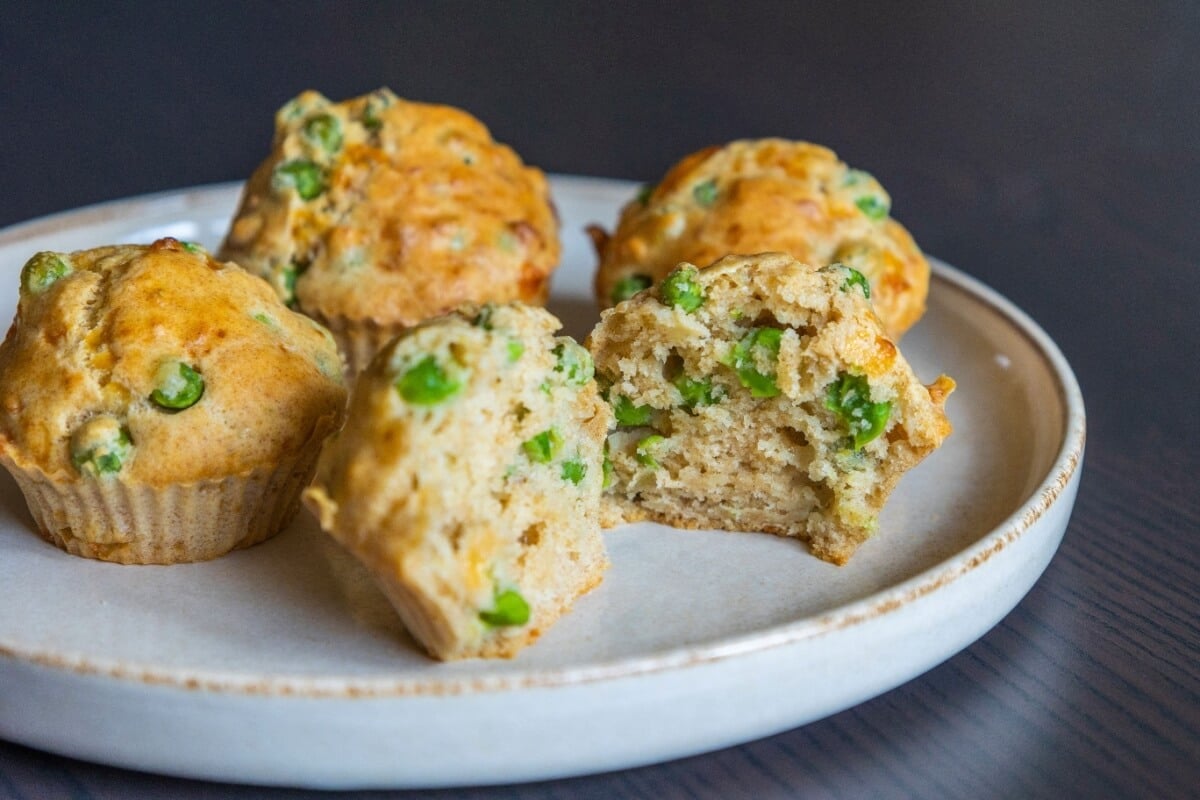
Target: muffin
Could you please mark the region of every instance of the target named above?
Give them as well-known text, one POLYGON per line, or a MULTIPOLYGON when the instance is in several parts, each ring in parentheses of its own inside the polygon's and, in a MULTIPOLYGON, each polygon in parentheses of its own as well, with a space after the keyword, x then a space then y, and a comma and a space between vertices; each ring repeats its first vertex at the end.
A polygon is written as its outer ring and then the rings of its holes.
POLYGON ((374 353, 402 330, 465 303, 520 301, 543 305, 560 252, 556 218, 543 173, 525 165, 511 149, 493 141, 487 128, 470 114, 454 108, 406 101, 385 90, 335 104, 312 90, 302 93, 277 112, 273 150, 250 178, 220 254, 269 281, 286 304, 329 327, 345 355, 350 376, 362 369, 374 353))
POLYGON ((325 436, 339 425, 346 397, 339 357, 331 337, 312 321, 287 309, 264 282, 233 265, 216 262, 202 248, 167 238, 148 246, 118 245, 71 253, 39 252, 23 267, 17 315, 0 349, 0 461, 17 479, 41 536, 72 554, 127 564, 167 564, 209 559, 273 536, 293 517, 325 436))
POLYGON ((709 264, 724 255, 784 251, 805 263, 821 266, 840 261, 867 276, 874 308, 892 339, 898 338, 923 315, 931 267, 907 231, 889 216, 891 203, 882 186, 866 172, 848 167, 830 150, 814 144, 774 139, 737 141, 691 154, 672 168, 657 186, 647 187, 622 209, 616 231, 610 236, 596 225, 589 228, 599 259, 595 288, 601 307, 607 307, 662 279, 680 263, 709 264))
POLYGON ((951 430, 942 406, 954 383, 944 376, 923 387, 866 299, 867 281, 861 273, 842 264, 816 268, 779 253, 727 257, 702 270, 684 262, 655 287, 606 310, 587 343, 618 427, 608 440, 613 479, 606 500, 606 525, 648 519, 680 527, 768 532, 803 539, 817 557, 842 565, 876 529, 879 513, 900 476, 940 445, 951 430))
POLYGON ((324 528, 372 573, 411 633, 435 658, 509 657, 536 638, 571 606, 576 598, 599 584, 608 565, 598 519, 604 472, 603 447, 612 417, 592 378, 592 362, 586 350, 569 338, 552 336, 561 323, 546 311, 517 303, 469 309, 426 322, 404 333, 379 353, 356 383, 346 428, 326 445, 313 483, 303 497, 324 528))

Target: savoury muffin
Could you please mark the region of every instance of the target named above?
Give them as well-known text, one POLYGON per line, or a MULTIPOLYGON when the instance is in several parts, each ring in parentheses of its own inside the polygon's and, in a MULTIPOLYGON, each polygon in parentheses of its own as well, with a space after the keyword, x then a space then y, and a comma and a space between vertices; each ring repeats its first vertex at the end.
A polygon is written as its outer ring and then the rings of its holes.
POLYGON ((656 187, 647 187, 622 210, 616 231, 611 237, 598 227, 589 227, 600 261, 595 285, 601 307, 609 306, 660 280, 680 262, 708 264, 725 255, 780 251, 817 267, 840 261, 867 276, 875 309, 892 338, 899 338, 924 312, 931 267, 907 231, 890 216, 890 198, 881 185, 866 172, 849 168, 830 150, 814 144, 775 139, 737 141, 691 154, 673 167, 656 187))
POLYGON ((0 350, 0 462, 13 474, 25 497, 39 532, 49 541, 76 555, 124 563, 174 563, 209 559, 271 537, 291 519, 325 436, 340 422, 346 395, 339 357, 331 337, 314 322, 285 308, 268 286, 233 264, 218 263, 199 247, 164 238, 149 246, 119 245, 71 253, 39 252, 23 268, 17 315, 0 350))
POLYGON ((314 91, 303 92, 276 113, 274 148, 249 181, 220 254, 269 281, 286 303, 326 325, 335 335, 353 376, 399 331, 465 303, 520 301, 543 305, 560 252, 556 218, 543 173, 524 164, 510 148, 493 141, 487 128, 470 114, 451 107, 405 101, 386 89, 336 104, 314 91))
POLYGON ((725 258, 703 270, 684 262, 656 287, 605 311, 587 343, 619 428, 608 439, 613 476, 606 523, 649 519, 681 527, 770 532, 804 539, 817 557, 842 565, 875 530, 877 516, 901 475, 937 447, 951 430, 942 406, 954 383, 943 375, 928 387, 922 386, 871 308, 864 276, 848 266, 809 267, 782 253, 725 258))
POLYGON ((313 485, 303 496, 326 530, 370 570, 414 637, 437 659, 510 656, 532 641, 570 607, 574 599, 599 583, 608 564, 599 526, 599 505, 604 477, 603 446, 612 417, 592 378, 592 362, 586 350, 569 338, 551 336, 561 323, 542 309, 510 304, 470 309, 427 322, 403 334, 378 354, 356 383, 346 428, 325 447, 313 485))

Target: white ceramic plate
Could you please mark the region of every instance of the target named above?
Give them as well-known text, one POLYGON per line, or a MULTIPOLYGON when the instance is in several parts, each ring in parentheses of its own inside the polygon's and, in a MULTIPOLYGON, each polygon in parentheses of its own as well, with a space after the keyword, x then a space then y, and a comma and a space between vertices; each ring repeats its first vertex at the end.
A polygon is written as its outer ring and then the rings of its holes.
MULTIPOLYGON (((935 268, 928 313, 902 346, 924 381, 944 371, 959 381, 947 407, 956 430, 945 446, 902 480, 882 517, 878 534, 842 569, 815 559, 796 541, 762 535, 679 531, 646 523, 608 533, 613 566, 605 583, 533 646, 512 661, 436 664, 415 649, 385 602, 353 562, 329 545, 307 514, 264 545, 207 563, 167 567, 125 567, 67 556, 37 537, 16 485, 0 473, 0 736, 57 753, 138 769, 224 781, 327 787, 402 787, 514 782, 615 769, 698 753, 786 730, 858 703, 916 676, 973 642, 1010 611, 1041 574, 1061 539, 1074 501, 1084 445, 1084 410, 1076 381, 1058 349, 1036 325, 1003 297, 940 263, 935 268)), ((0 319, 12 318, 20 266, 35 250, 65 250, 172 235, 216 246, 232 211, 239 187, 225 185, 115 202, 0 231, 0 319)), ((631 184, 563 176, 552 181, 562 218, 565 253, 551 305, 572 335, 583 336, 597 316, 589 293, 593 261, 582 227, 591 221, 611 226, 631 184)))

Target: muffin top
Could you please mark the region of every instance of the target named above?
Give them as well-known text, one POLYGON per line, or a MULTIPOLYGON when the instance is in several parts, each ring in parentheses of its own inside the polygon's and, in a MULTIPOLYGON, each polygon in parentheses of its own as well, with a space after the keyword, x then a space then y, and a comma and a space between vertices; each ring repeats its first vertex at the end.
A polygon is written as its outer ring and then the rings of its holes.
POLYGON ((748 255, 771 251, 785 252, 803 262, 820 266, 840 261, 868 277, 874 309, 892 336, 899 336, 923 315, 929 280, 929 264, 906 230, 890 217, 890 197, 869 173, 847 167, 831 150, 814 144, 773 138, 737 141, 691 154, 674 166, 656 187, 647 187, 623 208, 616 231, 610 236, 595 226, 590 229, 600 260, 595 286, 601 307, 607 307, 660 280, 681 262, 708 264, 728 254, 748 255))
POLYGON ((543 173, 525 165, 511 149, 493 141, 487 128, 470 114, 452 107, 406 101, 383 89, 336 105, 317 92, 306 91, 278 110, 273 150, 250 179, 220 255, 271 281, 282 299, 300 311, 328 319, 337 317, 408 326, 467 302, 503 301, 545 302, 550 274, 560 258, 557 221, 543 173))
POLYGON ((153 486, 223 478, 275 467, 279 459, 332 430, 341 418, 346 396, 339 357, 330 335, 312 321, 285 308, 268 285, 233 264, 218 262, 199 246, 166 238, 149 245, 117 245, 70 253, 39 252, 23 267, 17 315, 0 349, 0 453, 25 470, 39 470, 52 479, 65 481, 111 477, 153 486))

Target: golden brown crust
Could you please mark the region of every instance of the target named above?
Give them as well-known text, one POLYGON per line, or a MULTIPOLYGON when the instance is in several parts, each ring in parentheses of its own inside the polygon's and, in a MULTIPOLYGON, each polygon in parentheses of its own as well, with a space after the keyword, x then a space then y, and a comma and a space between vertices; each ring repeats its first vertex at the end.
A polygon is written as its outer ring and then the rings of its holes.
POLYGON ((250 178, 221 254, 271 282, 284 300, 315 316, 406 327, 467 302, 516 301, 544 304, 560 252, 556 220, 544 174, 524 164, 510 148, 493 141, 486 127, 468 113, 452 107, 409 102, 382 91, 334 104, 315 92, 305 92, 279 110, 273 151, 250 178), (320 192, 306 201, 286 165, 302 162, 314 164, 320 192), (338 132, 322 139, 313 133, 313 120, 333 120, 325 126, 338 132))
POLYGON ((308 320, 283 308, 268 287, 236 266, 186 251, 176 240, 165 239, 148 246, 116 246, 64 254, 74 270, 39 298, 23 291, 16 318, 0 351, 0 447, 22 466, 35 467, 54 480, 79 480, 67 442, 80 423, 90 417, 111 413, 125 422, 137 453, 121 472, 126 479, 143 485, 156 486, 227 477, 274 465, 309 440, 318 421, 339 416, 345 395, 339 358, 328 334, 308 320), (193 365, 204 377, 203 399, 181 413, 166 412, 151 401, 160 364, 171 359, 193 365))
POLYGON ((679 263, 708 264, 728 254, 752 254, 770 251, 786 252, 802 262, 820 266, 840 261, 861 271, 870 281, 875 309, 891 336, 897 338, 923 315, 929 280, 929 263, 901 224, 885 216, 891 204, 886 191, 870 176, 839 161, 832 151, 814 144, 776 139, 738 141, 693 153, 676 164, 653 190, 627 204, 611 237, 598 228, 590 231, 600 261, 596 278, 596 295, 602 307, 611 306, 620 280, 642 274, 657 282, 679 263))
POLYGON ((266 284, 232 264, 219 263, 198 247, 163 238, 150 246, 120 245, 70 253, 39 253, 25 270, 17 315, 0 350, 0 460, 19 480, 43 535, 72 552, 120 561, 164 563, 174 559, 172 553, 191 553, 185 560, 208 558, 271 534, 292 509, 323 438, 340 423, 346 396, 338 353, 329 334, 307 318, 286 309, 266 284), (167 408, 153 398, 183 363, 198 373, 204 389, 192 403, 184 409, 167 408), (84 453, 121 440, 119 458, 100 472, 84 453), (30 269, 41 260, 61 265, 57 279, 38 282, 30 269), (173 545, 165 541, 193 523, 205 527, 188 543, 173 545), (224 502, 240 493, 257 501, 224 502), (264 502, 283 506, 278 511, 256 507, 264 502))

